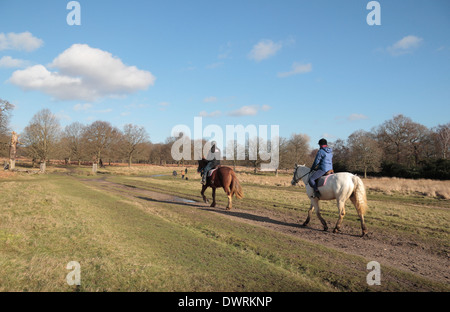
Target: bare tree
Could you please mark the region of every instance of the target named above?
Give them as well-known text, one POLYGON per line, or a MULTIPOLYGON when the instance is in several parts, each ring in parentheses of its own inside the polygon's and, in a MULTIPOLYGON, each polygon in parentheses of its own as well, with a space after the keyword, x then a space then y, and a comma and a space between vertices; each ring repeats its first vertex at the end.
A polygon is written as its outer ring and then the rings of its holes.
POLYGON ((367 171, 369 170, 378 171, 380 168, 382 157, 382 150, 379 146, 377 141, 371 133, 360 130, 353 133, 349 136, 348 140, 348 144, 349 154, 347 155, 348 159, 348 164, 351 169, 360 170, 364 172, 364 177, 367 178, 367 171))
POLYGON ((149 137, 144 127, 140 127, 135 125, 130 124, 126 124, 124 127, 122 138, 121 142, 122 148, 127 158, 129 167, 131 167, 132 158, 136 153, 139 146, 140 145, 148 141, 149 137))
POLYGON ((293 167, 295 163, 302 164, 309 164, 311 161, 309 144, 310 138, 307 134, 292 134, 288 141, 280 142, 280 152, 283 157, 283 163, 288 165, 289 167, 293 167))
POLYGON ((2 155, 6 156, 7 153, 9 149, 9 144, 10 136, 8 132, 9 128, 9 122, 11 114, 11 110, 12 111, 14 107, 12 104, 5 100, 0 99, 0 155, 2 155))
POLYGON ((49 160, 51 156, 56 150, 56 144, 58 143, 60 136, 60 126, 59 121, 55 115, 53 115, 49 109, 43 109, 34 115, 29 124, 25 129, 22 137, 23 143, 27 146, 28 154, 34 159, 39 159, 43 163, 49 160))
POLYGON ((99 164, 102 157, 107 150, 118 141, 120 133, 118 129, 112 126, 109 122, 101 121, 96 121, 86 127, 85 128, 83 134, 83 142, 85 146, 87 154, 92 156, 95 163, 99 164))
POLYGON ((77 160, 79 166, 83 157, 83 150, 84 152, 82 138, 85 126, 78 122, 75 122, 67 126, 66 126, 63 134, 62 143, 67 154, 69 158, 69 163, 71 158, 77 160))
POLYGON ((337 139, 334 143, 330 144, 333 149, 333 163, 334 171, 336 172, 343 171, 347 171, 349 166, 349 161, 348 157, 349 153, 349 149, 345 141, 341 139, 337 139))
POLYGON ((450 123, 448 123, 443 125, 439 125, 434 131, 437 135, 437 141, 438 149, 440 150, 440 154, 442 159, 447 159, 447 157, 450 151, 450 123))
POLYGON ((383 148, 385 159, 406 165, 412 164, 417 165, 420 160, 421 150, 429 138, 429 132, 427 128, 420 124, 413 122, 410 118, 400 114, 401 115, 394 116, 393 119, 386 121, 377 129, 377 137, 383 148))
POLYGON ((6 100, 0 99, 0 134, 5 134, 8 130, 10 115, 11 112, 14 107, 14 105, 7 101, 6 100))

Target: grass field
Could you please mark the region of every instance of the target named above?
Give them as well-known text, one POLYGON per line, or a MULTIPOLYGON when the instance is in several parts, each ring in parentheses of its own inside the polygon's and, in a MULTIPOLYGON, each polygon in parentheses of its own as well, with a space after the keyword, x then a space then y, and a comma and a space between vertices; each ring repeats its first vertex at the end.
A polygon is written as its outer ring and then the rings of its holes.
MULTIPOLYGON (((366 219, 371 235, 369 239, 358 238, 359 222, 355 210, 348 204, 342 235, 320 231, 319 221, 314 218, 310 228, 300 227, 309 205, 303 188, 287 186, 291 178, 288 173, 274 177, 268 174, 239 173, 245 195, 243 200, 234 200, 234 211, 225 212, 226 197, 220 189, 217 193, 219 207, 211 208, 201 202, 199 178, 190 167, 187 181, 172 177, 172 171, 179 168, 150 167, 107 167, 95 175, 89 175, 89 168, 68 167, 50 168, 49 173, 42 175, 15 174, 0 178, 2 205, 0 212, 0 291, 449 291, 448 255, 450 204, 448 200, 414 191, 403 194, 401 190, 390 192, 368 188, 369 210, 366 219), (382 267, 382 282, 380 286, 369 286, 366 281, 368 261, 378 260, 382 267), (65 267, 72 260, 81 264, 81 285, 77 288, 67 285, 66 276, 70 271, 65 267)), ((323 217, 332 225, 338 217, 335 202, 323 202, 323 217)))

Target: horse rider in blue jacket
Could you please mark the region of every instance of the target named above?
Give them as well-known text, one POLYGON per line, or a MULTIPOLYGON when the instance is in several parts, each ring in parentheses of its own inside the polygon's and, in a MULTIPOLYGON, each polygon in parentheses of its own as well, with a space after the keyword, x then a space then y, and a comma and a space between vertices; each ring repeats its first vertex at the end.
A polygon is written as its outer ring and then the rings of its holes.
POLYGON ((211 143, 211 148, 207 155, 206 160, 207 158, 208 162, 206 166, 204 167, 203 172, 202 179, 201 183, 205 186, 208 172, 220 164, 221 156, 221 152, 219 148, 217 148, 217 144, 214 140, 211 143))
POLYGON ((321 139, 318 144, 319 144, 320 148, 316 155, 315 159, 312 166, 311 171, 315 171, 310 175, 309 180, 309 185, 313 188, 314 192, 314 196, 312 197, 318 198, 320 197, 320 193, 317 186, 316 181, 321 177, 325 175, 334 173, 333 168, 332 160, 333 156, 332 149, 329 147, 326 139, 321 139))

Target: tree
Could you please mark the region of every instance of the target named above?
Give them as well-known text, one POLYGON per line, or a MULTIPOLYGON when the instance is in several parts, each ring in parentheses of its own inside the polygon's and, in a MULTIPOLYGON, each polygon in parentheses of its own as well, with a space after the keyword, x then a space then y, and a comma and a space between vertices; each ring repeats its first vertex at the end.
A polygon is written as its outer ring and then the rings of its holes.
POLYGON ((29 156, 35 159, 39 159, 43 163, 49 160, 51 156, 56 150, 56 144, 58 143, 60 136, 60 126, 59 121, 55 115, 53 115, 49 109, 43 109, 35 114, 26 128, 22 137, 23 142, 27 147, 29 156))
POLYGON ((392 120, 385 121, 382 125, 378 127, 377 133, 377 137, 383 148, 385 160, 408 166, 418 164, 420 160, 421 150, 427 142, 428 138, 428 129, 422 125, 414 122, 408 117, 401 115, 394 116, 392 120))
POLYGON ((2 99, 0 99, 0 134, 5 134, 8 130, 10 115, 11 112, 14 107, 14 105, 13 105, 7 101, 2 99))
POLYGON ((349 136, 348 140, 348 144, 349 154, 347 155, 348 159, 348 164, 351 169, 363 171, 364 173, 364 177, 367 178, 367 171, 369 170, 378 171, 380 168, 382 157, 382 151, 373 135, 371 133, 361 130, 353 133, 349 136))
POLYGON ((78 161, 79 166, 83 157, 83 150, 84 152, 82 138, 85 126, 78 122, 75 122, 67 126, 66 125, 63 135, 62 142, 64 146, 69 159, 74 159, 78 161))
POLYGON ((349 161, 348 157, 349 153, 349 149, 345 141, 341 139, 337 139, 333 144, 328 144, 332 147, 333 151, 333 168, 335 172, 344 172, 348 170, 349 161))
POLYGON ((119 140, 120 132, 117 128, 113 127, 109 122, 101 121, 95 121, 90 125, 85 128, 83 134, 83 142, 86 149, 87 154, 91 155, 95 163, 99 164, 100 160, 107 150, 119 140))
POLYGON ((288 141, 280 140, 280 152, 282 157, 283 164, 289 168, 291 168, 296 164, 309 164, 311 161, 309 143, 310 139, 308 135, 304 134, 292 134, 288 141))
POLYGON ((139 146, 140 145, 148 141, 149 137, 144 127, 140 127, 135 125, 130 124, 126 124, 124 127, 122 138, 121 142, 122 148, 127 158, 129 167, 131 167, 132 157, 136 153, 139 146))
POLYGON ((11 114, 12 109, 13 111, 14 105, 5 100, 0 99, 0 155, 4 155, 5 157, 7 153, 8 153, 10 136, 8 133, 9 127, 9 122, 11 114))
POLYGON ((443 125, 439 125, 434 131, 437 135, 437 146, 440 152, 440 157, 443 159, 447 159, 449 153, 450 147, 450 122, 448 123, 443 125))

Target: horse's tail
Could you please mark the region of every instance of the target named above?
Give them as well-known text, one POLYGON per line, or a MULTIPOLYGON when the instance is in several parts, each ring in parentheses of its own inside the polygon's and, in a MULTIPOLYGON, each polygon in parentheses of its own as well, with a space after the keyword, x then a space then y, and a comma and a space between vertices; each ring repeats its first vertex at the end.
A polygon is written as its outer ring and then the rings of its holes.
POLYGON ((353 193, 350 198, 356 208, 358 213, 363 216, 366 212, 368 207, 365 187, 362 181, 358 176, 354 175, 352 178, 353 182, 355 186, 353 193))
POLYGON ((242 199, 244 196, 243 191, 238 179, 235 173, 232 170, 231 174, 232 176, 231 187, 230 185, 231 192, 231 196, 235 195, 237 197, 235 198, 242 199))

